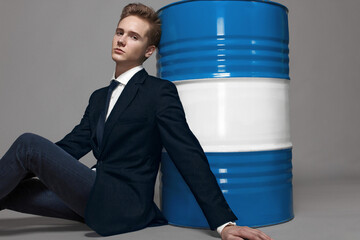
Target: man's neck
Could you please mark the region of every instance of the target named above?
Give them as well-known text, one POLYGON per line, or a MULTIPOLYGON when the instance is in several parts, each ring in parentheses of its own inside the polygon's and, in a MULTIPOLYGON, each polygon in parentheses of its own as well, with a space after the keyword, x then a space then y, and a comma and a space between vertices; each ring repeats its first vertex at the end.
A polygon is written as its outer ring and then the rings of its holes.
POLYGON ((116 64, 115 73, 115 78, 118 78, 120 75, 133 68, 142 65, 140 64, 136 66, 127 66, 116 64))

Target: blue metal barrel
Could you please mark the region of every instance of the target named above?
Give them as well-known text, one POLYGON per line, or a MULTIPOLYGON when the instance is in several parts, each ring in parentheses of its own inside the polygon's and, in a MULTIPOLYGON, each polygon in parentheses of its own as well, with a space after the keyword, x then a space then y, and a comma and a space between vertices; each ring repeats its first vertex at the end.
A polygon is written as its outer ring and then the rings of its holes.
MULTIPOLYGON (((158 76, 174 82, 177 87, 190 127, 199 140, 209 160, 210 166, 230 206, 239 219, 237 225, 262 226, 284 222, 293 218, 292 197, 292 144, 290 140, 288 91, 289 87, 288 29, 287 8, 280 4, 269 1, 247 1, 243 0, 212 1, 195 0, 177 2, 166 6, 159 10, 163 32, 158 54, 158 76)), ((208 227, 206 220, 192 194, 168 156, 164 151, 162 161, 162 210, 169 222, 175 225, 198 227, 208 227)))

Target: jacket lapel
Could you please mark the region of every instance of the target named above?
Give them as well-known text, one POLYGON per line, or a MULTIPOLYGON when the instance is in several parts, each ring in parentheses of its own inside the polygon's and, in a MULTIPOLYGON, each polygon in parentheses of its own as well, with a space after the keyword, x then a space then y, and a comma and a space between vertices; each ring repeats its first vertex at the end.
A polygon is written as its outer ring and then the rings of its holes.
POLYGON ((110 132, 111 134, 112 129, 116 123, 118 118, 121 116, 124 111, 130 104, 135 97, 138 91, 139 85, 144 82, 144 81, 148 75, 144 68, 142 70, 136 73, 129 81, 124 88, 120 96, 115 105, 106 122, 105 123, 101 149, 103 149, 103 147, 106 143, 108 139, 110 132))
MULTIPOLYGON (((107 96, 108 88, 104 88, 100 93, 99 97, 96 100, 96 107, 93 108, 94 110, 93 114, 90 116, 92 116, 91 121, 93 126, 97 127, 97 126, 99 119, 100 114, 104 111, 104 108, 106 101, 107 96)), ((97 147, 98 148, 93 148, 93 151, 97 151, 95 155, 99 155, 99 150, 100 146, 98 144, 96 134, 96 127, 93 132, 92 130, 91 140, 97 147)))

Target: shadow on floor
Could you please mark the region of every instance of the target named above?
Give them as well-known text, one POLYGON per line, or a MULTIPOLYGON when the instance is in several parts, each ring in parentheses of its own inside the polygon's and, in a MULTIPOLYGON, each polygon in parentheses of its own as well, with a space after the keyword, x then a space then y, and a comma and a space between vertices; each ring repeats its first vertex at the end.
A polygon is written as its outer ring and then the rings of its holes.
POLYGON ((99 236, 90 229, 89 227, 82 223, 71 221, 53 218, 40 217, 34 216, 36 217, 14 218, 6 218, 0 219, 0 237, 16 235, 23 235, 31 233, 44 232, 62 232, 91 231, 85 234, 89 237, 94 237, 99 236))

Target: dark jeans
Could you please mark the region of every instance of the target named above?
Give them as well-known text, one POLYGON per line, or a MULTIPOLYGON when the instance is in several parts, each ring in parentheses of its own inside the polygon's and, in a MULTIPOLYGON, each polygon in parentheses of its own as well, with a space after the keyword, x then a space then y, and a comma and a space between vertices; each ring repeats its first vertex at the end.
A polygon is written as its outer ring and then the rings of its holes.
POLYGON ((27 133, 20 136, 13 144, 0 161, 0 208, 10 209, 16 211, 38 215, 61 218, 79 221, 83 221, 86 204, 92 187, 95 181, 96 173, 83 164, 53 143, 37 135, 27 133))

